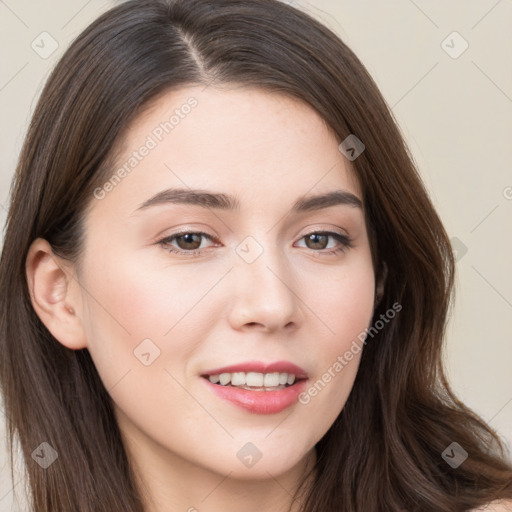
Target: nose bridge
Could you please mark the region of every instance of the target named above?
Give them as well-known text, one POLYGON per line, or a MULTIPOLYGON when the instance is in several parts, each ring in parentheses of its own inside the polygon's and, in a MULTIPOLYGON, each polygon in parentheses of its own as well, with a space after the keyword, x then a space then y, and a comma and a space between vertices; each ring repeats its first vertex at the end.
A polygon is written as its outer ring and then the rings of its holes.
POLYGON ((253 237, 247 237, 236 249, 237 254, 234 274, 237 284, 232 313, 232 321, 240 327, 243 324, 260 324, 269 329, 275 329, 285 327, 291 323, 298 324, 301 318, 298 298, 293 290, 291 282, 293 278, 286 261, 286 257, 275 243, 271 242, 271 237, 257 240, 253 237))

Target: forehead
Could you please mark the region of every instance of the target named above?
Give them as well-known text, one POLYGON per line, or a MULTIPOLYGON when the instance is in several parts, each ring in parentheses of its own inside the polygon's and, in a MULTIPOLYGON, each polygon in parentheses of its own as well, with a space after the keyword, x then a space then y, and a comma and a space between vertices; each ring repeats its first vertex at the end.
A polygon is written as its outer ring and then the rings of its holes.
POLYGON ((220 87, 190 86, 167 92, 151 102, 134 120, 124 134, 115 164, 110 170, 111 176, 122 175, 106 198, 109 202, 121 200, 134 209, 142 200, 168 187, 213 189, 217 192, 227 192, 240 198, 242 205, 245 199, 258 200, 261 205, 303 195, 310 190, 315 193, 341 188, 361 197, 361 190, 356 176, 349 163, 338 150, 339 139, 314 109, 305 103, 285 95, 258 89, 231 85, 220 87))

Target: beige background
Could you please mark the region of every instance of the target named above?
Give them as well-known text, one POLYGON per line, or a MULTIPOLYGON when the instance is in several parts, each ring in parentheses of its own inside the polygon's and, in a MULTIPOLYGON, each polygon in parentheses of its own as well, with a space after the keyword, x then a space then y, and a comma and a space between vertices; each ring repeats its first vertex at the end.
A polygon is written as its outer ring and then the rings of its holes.
MULTIPOLYGON (((447 230, 459 250, 456 306, 448 328, 446 363, 454 388, 464 400, 498 430, 512 448, 512 272, 512 229, 512 67, 509 62, 512 51, 512 0, 395 0, 386 2, 351 0, 292 1, 311 12, 338 33, 360 57, 376 80, 401 127, 447 230)), ((63 51, 85 26, 115 2, 92 0, 50 0, 43 2, 27 0, 1 0, 0 5, 0 51, 2 66, 0 78, 0 108, 2 113, 0 129, 0 225, 4 224, 10 182, 27 124, 44 80, 63 51), (42 59, 30 45, 44 31, 50 33, 60 46, 48 59, 42 59)), ((26 509, 23 504, 15 505, 5 450, 5 435, 2 427, 0 433, 0 512, 26 509)), ((23 498, 23 485, 15 476, 17 499, 23 498)))

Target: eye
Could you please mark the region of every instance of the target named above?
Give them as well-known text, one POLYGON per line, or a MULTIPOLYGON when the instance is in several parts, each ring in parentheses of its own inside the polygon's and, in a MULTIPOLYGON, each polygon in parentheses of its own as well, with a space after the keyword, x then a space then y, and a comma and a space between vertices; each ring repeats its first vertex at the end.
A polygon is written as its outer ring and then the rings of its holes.
POLYGON ((340 252, 344 252, 349 248, 353 247, 352 240, 348 237, 339 233, 333 232, 319 232, 311 232, 300 239, 305 241, 305 247, 314 250, 326 255, 333 254, 340 252), (334 239, 340 245, 329 245, 329 239, 334 239), (325 249, 334 249, 330 251, 325 251, 325 249))
MULTIPOLYGON (((213 237, 203 232, 184 231, 162 239, 157 243, 169 252, 187 256, 195 256, 201 254, 206 247, 203 243, 205 239, 213 241, 213 237)), ((328 255, 346 251, 349 248, 353 247, 352 240, 348 237, 339 233, 333 232, 319 232, 311 232, 300 239, 305 241, 305 246, 298 246, 311 249, 322 255, 328 255), (329 243, 330 239, 336 241, 338 245, 333 245, 329 243), (326 249, 334 249, 327 252, 326 249)))
POLYGON ((204 239, 213 240, 211 236, 202 232, 194 232, 189 231, 178 233, 163 239, 158 242, 165 249, 172 253, 187 255, 195 255, 201 252, 205 247, 202 243, 204 239))

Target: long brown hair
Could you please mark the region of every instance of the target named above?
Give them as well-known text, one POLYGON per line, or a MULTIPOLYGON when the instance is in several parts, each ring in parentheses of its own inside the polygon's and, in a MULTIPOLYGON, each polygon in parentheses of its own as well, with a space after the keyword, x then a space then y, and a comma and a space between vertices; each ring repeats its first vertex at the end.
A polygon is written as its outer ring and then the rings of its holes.
POLYGON ((389 110, 371 77, 356 56, 334 33, 307 14, 275 0, 133 0, 121 4, 100 17, 73 42, 48 79, 33 116, 16 171, 0 267, 0 381, 4 398, 10 447, 19 436, 35 512, 143 512, 143 505, 113 412, 112 402, 86 349, 70 351, 54 339, 32 308, 25 275, 25 260, 31 243, 38 237, 48 240, 56 254, 78 264, 83 250, 83 219, 93 199, 93 190, 108 179, 125 128, 151 100, 172 89, 189 84, 237 83, 286 94, 310 104, 342 140, 355 133, 366 149, 352 164, 362 188, 377 282, 387 270, 383 296, 375 309, 374 322, 397 301, 404 309, 365 346, 354 386, 344 409, 317 446, 316 476, 303 501, 303 512, 464 511, 500 498, 512 498, 512 467, 505 461, 503 445, 495 432, 455 397, 443 373, 442 348, 445 326, 453 296, 454 260, 448 239, 389 110), (44 441, 58 451, 58 461, 43 471, 30 455, 44 441), (451 467, 441 455, 455 441, 470 455, 458 468, 451 467))

